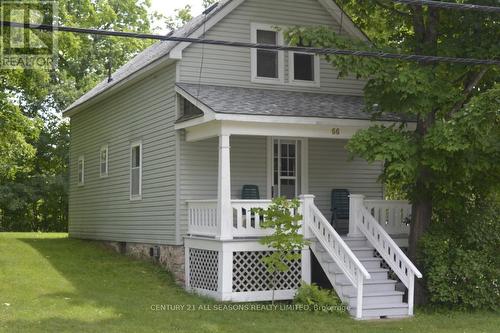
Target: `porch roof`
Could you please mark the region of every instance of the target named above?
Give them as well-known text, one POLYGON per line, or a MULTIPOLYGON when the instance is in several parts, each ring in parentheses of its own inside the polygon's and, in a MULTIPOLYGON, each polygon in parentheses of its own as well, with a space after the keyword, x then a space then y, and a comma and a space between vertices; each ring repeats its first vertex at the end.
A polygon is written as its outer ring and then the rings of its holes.
MULTIPOLYGON (((384 113, 374 118, 372 114, 364 112, 364 99, 360 96, 353 96, 277 90, 221 86, 197 84, 177 83, 177 87, 201 104, 215 113, 243 115, 306 117, 344 119, 390 121, 397 122, 406 120, 400 115, 384 113)), ((178 123, 192 119, 193 115, 186 117, 182 117, 177 120, 178 123)))

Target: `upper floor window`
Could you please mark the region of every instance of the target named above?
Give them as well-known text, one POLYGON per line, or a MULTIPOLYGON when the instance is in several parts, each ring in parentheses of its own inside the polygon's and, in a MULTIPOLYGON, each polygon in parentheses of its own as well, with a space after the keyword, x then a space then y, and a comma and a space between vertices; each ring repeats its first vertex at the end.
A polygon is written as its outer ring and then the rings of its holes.
POLYGON ((108 174, 108 147, 109 146, 105 145, 101 147, 100 152, 100 176, 102 177, 106 177, 108 174))
MULTIPOLYGON (((252 66, 252 81, 263 83, 283 83, 284 79, 284 51, 260 49, 251 49, 252 66)), ((251 37, 252 42, 255 43, 271 45, 283 45, 283 39, 282 34, 269 25, 257 24, 252 24, 251 37)))
POLYGON ((83 156, 80 156, 78 159, 78 185, 84 185, 85 175, 85 161, 83 156))
POLYGON ((142 142, 136 142, 131 144, 131 152, 130 156, 131 160, 130 179, 130 199, 133 200, 141 199, 142 191, 142 142))
POLYGON ((319 86, 319 78, 320 74, 319 70, 320 64, 319 56, 314 54, 297 52, 289 52, 289 79, 290 83, 298 85, 308 85, 319 86))

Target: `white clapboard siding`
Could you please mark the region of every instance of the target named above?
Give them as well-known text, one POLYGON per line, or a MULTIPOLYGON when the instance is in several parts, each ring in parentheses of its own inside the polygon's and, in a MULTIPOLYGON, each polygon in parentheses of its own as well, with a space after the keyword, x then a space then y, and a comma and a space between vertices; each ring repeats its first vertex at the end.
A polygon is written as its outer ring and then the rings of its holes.
POLYGON ((364 194, 367 198, 374 199, 382 199, 383 195, 383 186, 377 180, 382 170, 381 163, 376 163, 370 164, 360 158, 350 159, 350 155, 346 148, 347 140, 309 139, 309 192, 315 195, 315 204, 328 219, 330 219, 331 213, 331 205, 330 201, 332 189, 347 189, 353 194, 364 194))
POLYGON ((175 195, 176 191, 175 158, 175 102, 173 86, 175 79, 175 65, 163 69, 152 75, 110 96, 103 101, 80 112, 71 118, 70 177, 69 231, 71 237, 134 242, 174 244, 176 240, 175 195), (142 191, 142 200, 130 201, 130 143, 141 139, 143 150, 142 191), (99 169, 99 150, 102 145, 108 145, 109 171, 107 178, 100 178, 99 169), (85 156, 85 186, 77 186, 77 166, 78 156, 85 156))
MULTIPOLYGON (((349 95, 362 95, 365 82, 351 78, 338 78, 338 73, 327 61, 321 60, 320 88, 289 85, 259 84, 251 83, 251 66, 250 49, 207 45, 193 44, 183 51, 183 57, 179 67, 181 82, 247 87, 316 92, 349 95), (202 49, 204 54, 202 64, 201 60, 202 49)), ((276 26, 292 26, 296 25, 313 26, 323 25, 331 27, 337 31, 341 31, 338 23, 317 0, 247 0, 205 33, 207 38, 233 41, 250 42, 251 23, 261 23, 276 26)), ((285 83, 289 82, 288 73, 288 55, 285 51, 285 83)))

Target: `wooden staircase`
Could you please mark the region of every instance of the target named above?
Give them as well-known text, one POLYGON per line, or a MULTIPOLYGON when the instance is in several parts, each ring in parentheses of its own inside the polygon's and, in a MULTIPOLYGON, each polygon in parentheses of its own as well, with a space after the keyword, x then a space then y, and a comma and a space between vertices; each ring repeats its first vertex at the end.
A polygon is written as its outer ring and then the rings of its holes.
POLYGON ((303 212, 307 227, 304 232, 306 238, 311 241, 310 247, 335 290, 343 302, 348 305, 350 314, 359 319, 399 318, 413 316, 413 298, 415 277, 419 279, 423 276, 370 212, 366 208, 363 202, 363 197, 358 195, 350 195, 350 235, 341 237, 315 205, 312 198, 305 198, 303 212), (407 298, 403 288, 395 289, 398 284, 407 288, 407 298))
MULTIPOLYGON (((362 319, 397 318, 408 317, 408 303, 403 303, 404 292, 396 290, 397 281, 388 277, 389 269, 381 268, 383 259, 375 256, 375 249, 369 245, 366 237, 343 237, 343 239, 366 269, 370 275, 371 279, 364 281, 363 296, 363 303, 362 319)), ((351 315, 356 316, 357 296, 357 290, 350 282, 342 271, 325 249, 318 241, 313 241, 310 246, 330 282, 343 302, 349 305, 349 311, 351 315)))

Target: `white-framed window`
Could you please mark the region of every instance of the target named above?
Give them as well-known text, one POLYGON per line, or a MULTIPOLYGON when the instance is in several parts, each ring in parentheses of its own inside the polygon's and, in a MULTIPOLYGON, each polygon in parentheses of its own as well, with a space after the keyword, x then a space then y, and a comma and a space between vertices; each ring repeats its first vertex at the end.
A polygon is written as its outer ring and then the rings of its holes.
POLYGON ((142 143, 139 141, 132 143, 130 147, 130 160, 131 158, 130 167, 130 200, 138 200, 142 198, 142 143))
POLYGON ((84 186, 85 178, 85 161, 84 156, 80 156, 78 159, 77 171, 78 177, 78 185, 82 186, 83 184, 84 186))
POLYGON ((290 84, 296 85, 313 86, 320 86, 320 59, 318 55, 307 53, 290 51, 288 54, 289 62, 289 80, 290 84))
POLYGON ((103 145, 100 149, 99 161, 100 171, 100 177, 107 177, 108 175, 108 159, 109 161, 108 152, 109 152, 108 145, 103 145))
MULTIPOLYGON (((284 84, 284 51, 260 49, 251 48, 251 70, 252 82, 276 84, 284 84)), ((283 45, 283 34, 270 25, 266 24, 252 23, 251 26, 251 39, 252 43, 266 44, 271 45, 283 45)))

